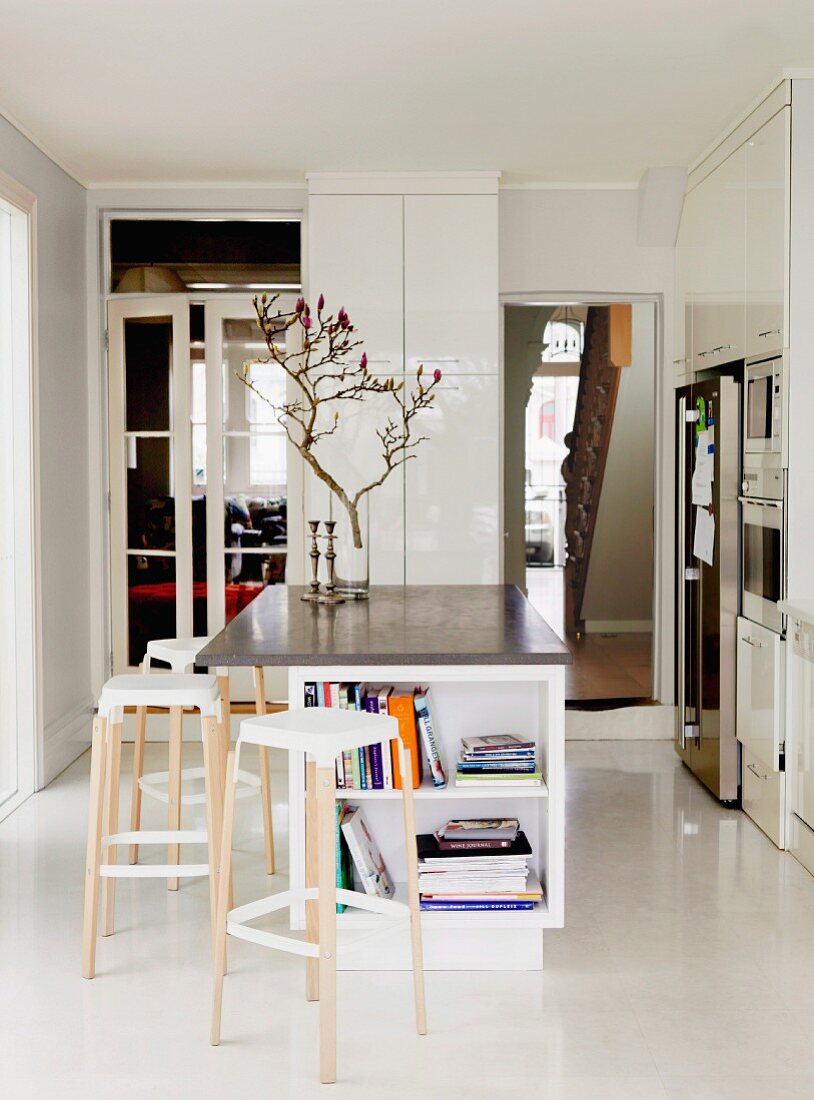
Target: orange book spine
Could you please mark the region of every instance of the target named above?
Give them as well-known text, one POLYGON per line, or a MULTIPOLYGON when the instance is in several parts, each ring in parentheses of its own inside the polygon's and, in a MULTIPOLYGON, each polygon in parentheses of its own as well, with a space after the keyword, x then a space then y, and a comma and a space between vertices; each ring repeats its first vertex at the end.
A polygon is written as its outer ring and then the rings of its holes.
MULTIPOLYGON (((400 737, 403 743, 409 750, 411 755, 413 788, 420 787, 422 775, 422 758, 419 748, 413 693, 392 694, 388 700, 388 710, 390 715, 398 718, 400 737)), ((393 786, 397 789, 402 789, 402 779, 398 761, 397 751, 391 746, 393 777, 393 786)))

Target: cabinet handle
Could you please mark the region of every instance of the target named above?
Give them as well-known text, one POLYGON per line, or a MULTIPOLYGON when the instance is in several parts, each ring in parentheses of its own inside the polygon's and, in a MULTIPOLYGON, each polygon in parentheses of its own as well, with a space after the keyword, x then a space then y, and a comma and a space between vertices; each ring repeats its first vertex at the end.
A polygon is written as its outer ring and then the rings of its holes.
POLYGON ((706 351, 703 351, 698 353, 698 358, 704 357, 712 353, 711 349, 706 351))
POLYGON ((424 363, 458 363, 461 361, 457 358, 449 357, 443 357, 427 358, 419 356, 412 356, 411 358, 416 361, 424 363))
POLYGON ((775 329, 767 330, 762 332, 758 332, 758 336, 764 338, 770 335, 777 334, 779 335, 781 333, 781 329, 777 328, 779 329, 775 329))
POLYGON ((746 635, 743 640, 749 645, 755 648, 763 648, 764 644, 763 642, 757 641, 746 635))
POLYGON ((758 770, 756 766, 750 763, 747 767, 756 777, 762 781, 766 781, 769 777, 768 774, 761 774, 758 770))
POLYGON ((713 349, 713 353, 719 352, 725 350, 732 350, 735 346, 731 344, 723 345, 717 347, 713 349))
POLYGON ((681 363, 685 363, 687 362, 687 358, 685 356, 684 358, 673 359, 673 365, 677 365, 681 363))

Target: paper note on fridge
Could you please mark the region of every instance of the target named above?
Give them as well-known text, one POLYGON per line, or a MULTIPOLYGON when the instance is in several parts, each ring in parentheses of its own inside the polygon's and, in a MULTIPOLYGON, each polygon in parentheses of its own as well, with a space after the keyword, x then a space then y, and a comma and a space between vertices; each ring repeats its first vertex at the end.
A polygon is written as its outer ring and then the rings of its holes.
POLYGON ((693 546, 693 555, 712 567, 713 562, 715 531, 715 518, 705 507, 696 507, 695 512, 695 526, 693 546))
POLYGON ((707 506, 712 503, 712 484, 714 473, 714 445, 711 431, 699 432, 695 455, 695 466, 692 478, 692 501, 693 505, 707 506))

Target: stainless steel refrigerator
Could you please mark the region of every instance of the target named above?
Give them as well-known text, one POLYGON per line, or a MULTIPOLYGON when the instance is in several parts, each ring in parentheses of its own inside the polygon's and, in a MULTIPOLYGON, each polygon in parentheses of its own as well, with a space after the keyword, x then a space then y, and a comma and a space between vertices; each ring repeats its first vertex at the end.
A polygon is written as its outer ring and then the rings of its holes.
POLYGON ((695 774, 721 801, 736 801, 739 796, 739 761, 736 734, 736 679, 737 619, 739 608, 739 503, 741 451, 741 423, 740 384, 728 376, 697 383, 677 391, 677 562, 676 647, 677 697, 676 752, 695 774), (696 500, 711 500, 709 505, 693 503, 693 474, 698 468, 700 441, 707 455, 706 466, 713 480, 698 478, 696 500), (715 526, 710 547, 710 514, 715 526), (699 522, 699 512, 702 508, 707 513, 699 522))

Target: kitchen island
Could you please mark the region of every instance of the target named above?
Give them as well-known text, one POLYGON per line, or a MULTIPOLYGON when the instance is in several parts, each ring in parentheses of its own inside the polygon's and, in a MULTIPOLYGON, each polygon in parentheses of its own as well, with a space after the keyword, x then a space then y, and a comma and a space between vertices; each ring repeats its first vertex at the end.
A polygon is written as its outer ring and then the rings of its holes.
MULTIPOLYGON (((315 682, 385 684, 398 689, 431 688, 433 712, 449 785, 436 789, 427 777, 416 792, 417 831, 430 834, 452 817, 517 817, 533 848, 531 864, 544 887, 544 900, 531 911, 423 913, 425 965, 427 969, 541 969, 544 929, 562 927, 564 917, 564 666, 571 661, 569 650, 515 586, 374 586, 369 599, 328 606, 302 602, 303 587, 269 586, 202 650, 197 661, 204 666, 287 666, 289 707, 304 706, 307 687, 315 682), (457 788, 454 775, 461 737, 511 732, 535 741, 542 786, 457 788)), ((402 929, 384 929, 354 949, 349 932, 376 927, 382 917, 350 909, 338 915, 339 969, 410 969, 409 945, 402 929)), ((338 790, 336 796, 363 807, 395 882, 406 880, 398 790, 338 790)), ((289 850, 291 887, 300 888, 305 883, 305 762, 293 755, 289 771, 289 850)), ((292 928, 304 927, 304 911, 292 909, 292 928)))

